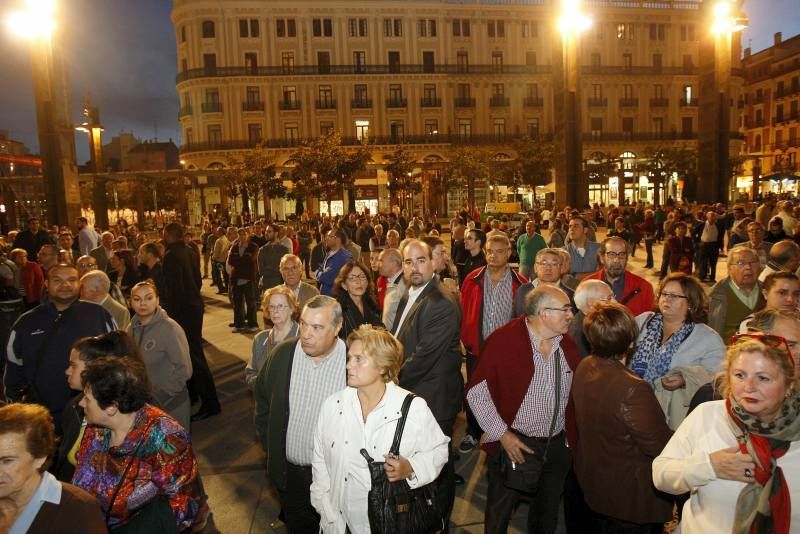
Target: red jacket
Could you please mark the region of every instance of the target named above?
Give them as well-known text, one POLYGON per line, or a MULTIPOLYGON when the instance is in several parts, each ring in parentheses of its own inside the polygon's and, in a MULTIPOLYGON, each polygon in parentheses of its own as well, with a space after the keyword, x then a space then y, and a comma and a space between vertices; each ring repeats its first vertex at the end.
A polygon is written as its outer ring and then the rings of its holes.
MULTIPOLYGON (((647 311, 652 311, 654 304, 654 293, 652 284, 643 278, 636 275, 626 270, 624 277, 624 287, 622 300, 625 301, 628 296, 633 295, 625 302, 619 302, 626 306, 631 312, 635 316, 647 311), (634 294, 638 289, 639 291, 634 294)), ((605 271, 602 267, 598 272, 592 274, 585 277, 584 280, 592 279, 605 281, 605 271)))
POLYGON ((32 304, 39 302, 43 293, 44 283, 44 275, 42 270, 38 263, 31 261, 27 261, 25 265, 21 268, 20 273, 21 282, 25 292, 25 303, 32 304))
MULTIPOLYGON (((478 356, 484 341, 482 333, 483 307, 483 289, 484 277, 487 267, 482 266, 469 273, 462 284, 461 291, 462 320, 460 330, 460 338, 466 349, 474 355, 478 356)), ((516 292, 521 285, 527 283, 527 279, 511 269, 512 296, 511 294, 512 307, 516 292)))
MULTIPOLYGON (((494 332, 487 339, 477 365, 467 386, 467 390, 485 380, 492 400, 501 418, 510 428, 526 395, 534 373, 532 348, 525 316, 519 316, 494 332)), ((565 333, 560 344, 570 369, 574 372, 581 360, 576 344, 569 335, 565 333)), ((566 431, 569 445, 574 448, 577 437, 574 403, 570 394, 565 413, 566 431)), ((484 443, 483 448, 488 454, 495 454, 499 448, 499 442, 484 443)))

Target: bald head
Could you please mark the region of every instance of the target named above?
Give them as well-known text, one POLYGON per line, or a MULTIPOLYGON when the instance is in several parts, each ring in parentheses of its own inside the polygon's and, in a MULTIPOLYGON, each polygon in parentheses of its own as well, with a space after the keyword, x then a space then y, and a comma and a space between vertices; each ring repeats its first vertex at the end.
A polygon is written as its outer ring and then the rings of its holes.
POLYGON ((582 281, 576 288, 574 298, 576 307, 585 314, 589 312, 593 305, 599 302, 607 302, 614 299, 614 295, 610 286, 603 281, 591 279, 582 281))
POLYGON ((800 265, 800 246, 792 240, 786 239, 776 243, 771 247, 769 255, 770 262, 778 266, 784 271, 793 272, 797 270, 800 265))
POLYGON ((82 300, 98 303, 102 303, 108 295, 110 288, 110 279, 103 271, 93 270, 83 275, 80 280, 80 296, 82 300))

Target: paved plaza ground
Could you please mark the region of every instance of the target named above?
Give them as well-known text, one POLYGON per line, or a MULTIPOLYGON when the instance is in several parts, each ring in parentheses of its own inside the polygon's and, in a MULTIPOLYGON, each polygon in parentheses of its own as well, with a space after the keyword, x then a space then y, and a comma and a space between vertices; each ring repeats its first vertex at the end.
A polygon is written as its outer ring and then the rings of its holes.
MULTIPOLYGON (((264 454, 257 442, 253 424, 253 397, 243 381, 245 363, 249 361, 253 334, 232 334, 228 325, 232 319, 232 307, 225 296, 218 296, 207 278, 202 289, 207 303, 203 332, 206 342, 206 354, 213 371, 223 409, 222 415, 192 424, 192 438, 213 513, 213 520, 204 532, 220 532, 227 534, 277 532, 269 527, 279 511, 276 495, 265 475, 264 454)), ((482 533, 487 484, 484 465, 485 454, 477 449, 457 460, 456 470, 465 480, 465 484, 457 487, 457 495, 451 521, 451 533, 482 533)), ((644 250, 640 248, 629 262, 630 269, 657 285, 658 278, 653 271, 644 269, 644 250)), ((522 504, 516 512, 510 532, 523 533, 528 509, 527 504, 522 504)), ((465 420, 462 414, 457 421, 452 446, 456 450, 464 434, 465 420)), ((720 258, 717 281, 726 275, 725 258, 720 258)), ((662 247, 656 244, 655 265, 660 267, 662 247)), ((558 532, 563 532, 563 520, 558 532)))

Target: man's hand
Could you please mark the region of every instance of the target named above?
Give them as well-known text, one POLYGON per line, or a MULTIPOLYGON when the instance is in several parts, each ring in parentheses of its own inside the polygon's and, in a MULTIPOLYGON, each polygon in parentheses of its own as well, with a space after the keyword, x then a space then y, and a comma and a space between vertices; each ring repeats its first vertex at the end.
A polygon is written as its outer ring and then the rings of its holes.
POLYGON ((534 454, 534 451, 525 445, 516 434, 509 430, 500 437, 500 443, 508 456, 514 463, 521 464, 525 462, 525 453, 530 454, 534 454))

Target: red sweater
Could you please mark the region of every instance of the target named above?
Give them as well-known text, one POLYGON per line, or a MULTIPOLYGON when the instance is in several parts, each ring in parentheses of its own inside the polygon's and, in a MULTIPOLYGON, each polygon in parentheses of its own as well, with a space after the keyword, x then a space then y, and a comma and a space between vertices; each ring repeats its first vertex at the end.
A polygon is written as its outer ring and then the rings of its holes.
MULTIPOLYGON (((533 352, 527 328, 525 316, 520 316, 492 333, 487 339, 483 347, 482 354, 468 384, 467 390, 486 379, 489 392, 500 417, 510 428, 525 397, 534 373, 533 352)), ((573 373, 581 360, 576 343, 565 333, 560 344, 568 364, 573 373)), ((565 412, 566 424, 566 431, 569 444, 574 447, 577 437, 574 406, 571 394, 565 412)), ((495 454, 499 449, 499 442, 484 443, 483 448, 488 454, 495 454)))
MULTIPOLYGON (((623 301, 630 295, 633 295, 624 304, 631 312, 635 316, 647 311, 653 311, 654 301, 654 293, 652 284, 643 278, 636 275, 628 271, 625 271, 624 280, 623 301), (634 295, 637 289, 640 290, 634 295)), ((605 271, 603 267, 597 272, 586 276, 584 280, 592 279, 605 281, 605 271)))
MULTIPOLYGON (((484 342, 482 331, 483 311, 483 290, 484 278, 487 267, 483 266, 472 271, 465 278, 461 288, 461 296, 462 318, 460 330, 460 338, 465 347, 475 356, 479 356, 480 350, 484 342)), ((513 309, 514 297, 519 287, 528 281, 512 269, 511 274, 512 291, 511 300, 513 309)))
POLYGON ((25 292, 25 302, 28 304, 38 303, 43 293, 44 281, 44 275, 42 270, 38 263, 31 261, 27 261, 20 271, 21 282, 25 292))

